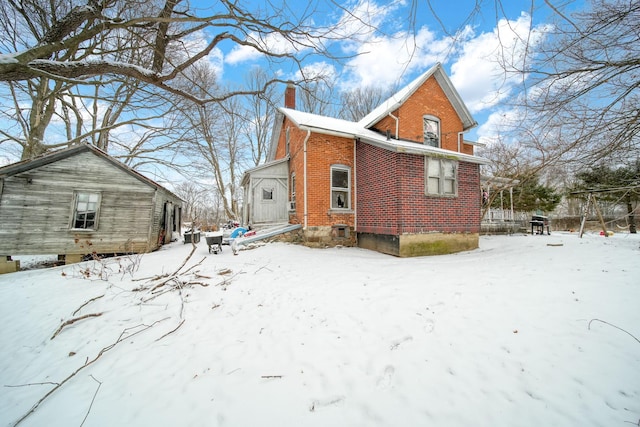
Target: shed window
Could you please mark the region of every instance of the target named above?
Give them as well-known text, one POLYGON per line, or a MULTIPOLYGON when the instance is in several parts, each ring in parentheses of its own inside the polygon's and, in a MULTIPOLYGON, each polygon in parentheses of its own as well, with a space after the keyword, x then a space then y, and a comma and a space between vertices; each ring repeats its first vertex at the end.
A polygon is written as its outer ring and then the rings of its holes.
POLYGON ((274 198, 274 189, 272 188, 262 188, 262 200, 265 201, 272 201, 274 198))
POLYGON ((426 157, 426 193, 430 195, 436 195, 453 196, 457 195, 457 162, 452 160, 438 159, 426 157))
POLYGON ((346 166, 331 166, 331 209, 350 209, 350 181, 351 183, 350 175, 351 169, 346 166))
POLYGON ((73 224, 72 228, 77 229, 92 230, 96 230, 98 226, 98 217, 101 198, 100 193, 80 192, 75 193, 73 220, 73 224))

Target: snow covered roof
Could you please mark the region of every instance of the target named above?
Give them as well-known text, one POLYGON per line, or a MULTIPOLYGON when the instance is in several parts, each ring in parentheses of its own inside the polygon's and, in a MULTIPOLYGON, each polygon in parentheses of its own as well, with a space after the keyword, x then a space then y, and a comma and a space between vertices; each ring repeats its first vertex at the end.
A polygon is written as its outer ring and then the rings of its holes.
POLYGON ((286 117, 302 130, 348 138, 356 139, 390 151, 424 155, 454 157, 471 163, 488 164, 488 160, 480 157, 429 146, 409 141, 391 139, 375 131, 369 130, 373 125, 399 107, 429 78, 433 76, 442 88, 461 120, 465 131, 477 125, 441 65, 438 63, 388 99, 358 122, 354 122, 310 113, 283 107, 278 109, 269 155, 269 159, 274 159, 279 136, 282 126, 282 118, 286 117))
POLYGON ((398 108, 429 78, 433 76, 441 87, 457 113, 461 120, 465 131, 474 127, 478 124, 473 118, 449 78, 444 71, 441 64, 437 63, 436 65, 418 77, 413 81, 383 102, 376 108, 358 122, 362 127, 369 128, 386 116, 398 108))
POLYGON ((364 121, 354 122, 314 114, 286 108, 280 108, 279 111, 301 129, 316 133, 332 135, 359 140, 366 143, 391 151, 411 154, 454 157, 471 163, 488 164, 488 160, 480 157, 461 153, 434 147, 409 141, 390 139, 379 133, 366 128, 363 125, 364 121))
POLYGON ((92 144, 74 144, 70 147, 47 153, 32 159, 23 160, 15 163, 0 167, 0 178, 11 176, 67 158, 71 157, 82 152, 89 151, 98 156, 99 156, 153 188, 167 192, 177 199, 183 200, 166 188, 116 159, 92 144))

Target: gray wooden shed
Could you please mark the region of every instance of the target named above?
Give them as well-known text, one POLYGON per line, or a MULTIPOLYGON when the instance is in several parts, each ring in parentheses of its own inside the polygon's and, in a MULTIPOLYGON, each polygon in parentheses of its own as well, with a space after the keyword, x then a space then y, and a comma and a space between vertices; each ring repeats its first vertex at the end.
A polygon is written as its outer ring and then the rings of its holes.
POLYGON ((182 200, 164 187, 140 174, 92 145, 80 144, 33 159, 12 164, 0 168, 0 256, 40 254, 57 254, 65 257, 67 263, 79 261, 85 254, 112 254, 149 252, 179 236, 180 230, 182 200))
POLYGON ((284 158, 248 170, 243 174, 242 185, 244 193, 243 223, 255 226, 288 223, 288 212, 291 204, 288 181, 288 158, 284 158))

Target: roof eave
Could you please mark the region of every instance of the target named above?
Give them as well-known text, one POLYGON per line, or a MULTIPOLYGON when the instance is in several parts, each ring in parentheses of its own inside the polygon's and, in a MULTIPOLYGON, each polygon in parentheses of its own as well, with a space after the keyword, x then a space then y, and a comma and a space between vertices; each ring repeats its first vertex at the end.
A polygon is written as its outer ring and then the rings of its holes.
POLYGON ((393 142, 393 140, 388 141, 384 141, 376 139, 361 137, 360 140, 371 145, 393 152, 445 158, 451 158, 470 163, 479 164, 490 164, 489 160, 485 158, 447 150, 423 145, 415 143, 415 147, 404 145, 399 145, 393 142))

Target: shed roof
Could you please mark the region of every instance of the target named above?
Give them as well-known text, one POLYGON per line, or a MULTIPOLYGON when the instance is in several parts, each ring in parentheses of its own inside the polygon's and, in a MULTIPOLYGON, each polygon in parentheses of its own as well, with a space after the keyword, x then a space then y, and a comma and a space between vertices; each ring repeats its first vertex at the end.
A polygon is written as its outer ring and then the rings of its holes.
POLYGON ((100 157, 154 189, 163 191, 180 200, 182 199, 161 185, 131 168, 93 145, 84 143, 73 145, 70 147, 44 154, 40 156, 10 164, 0 168, 0 179, 18 174, 68 158, 84 152, 90 152, 100 157))

